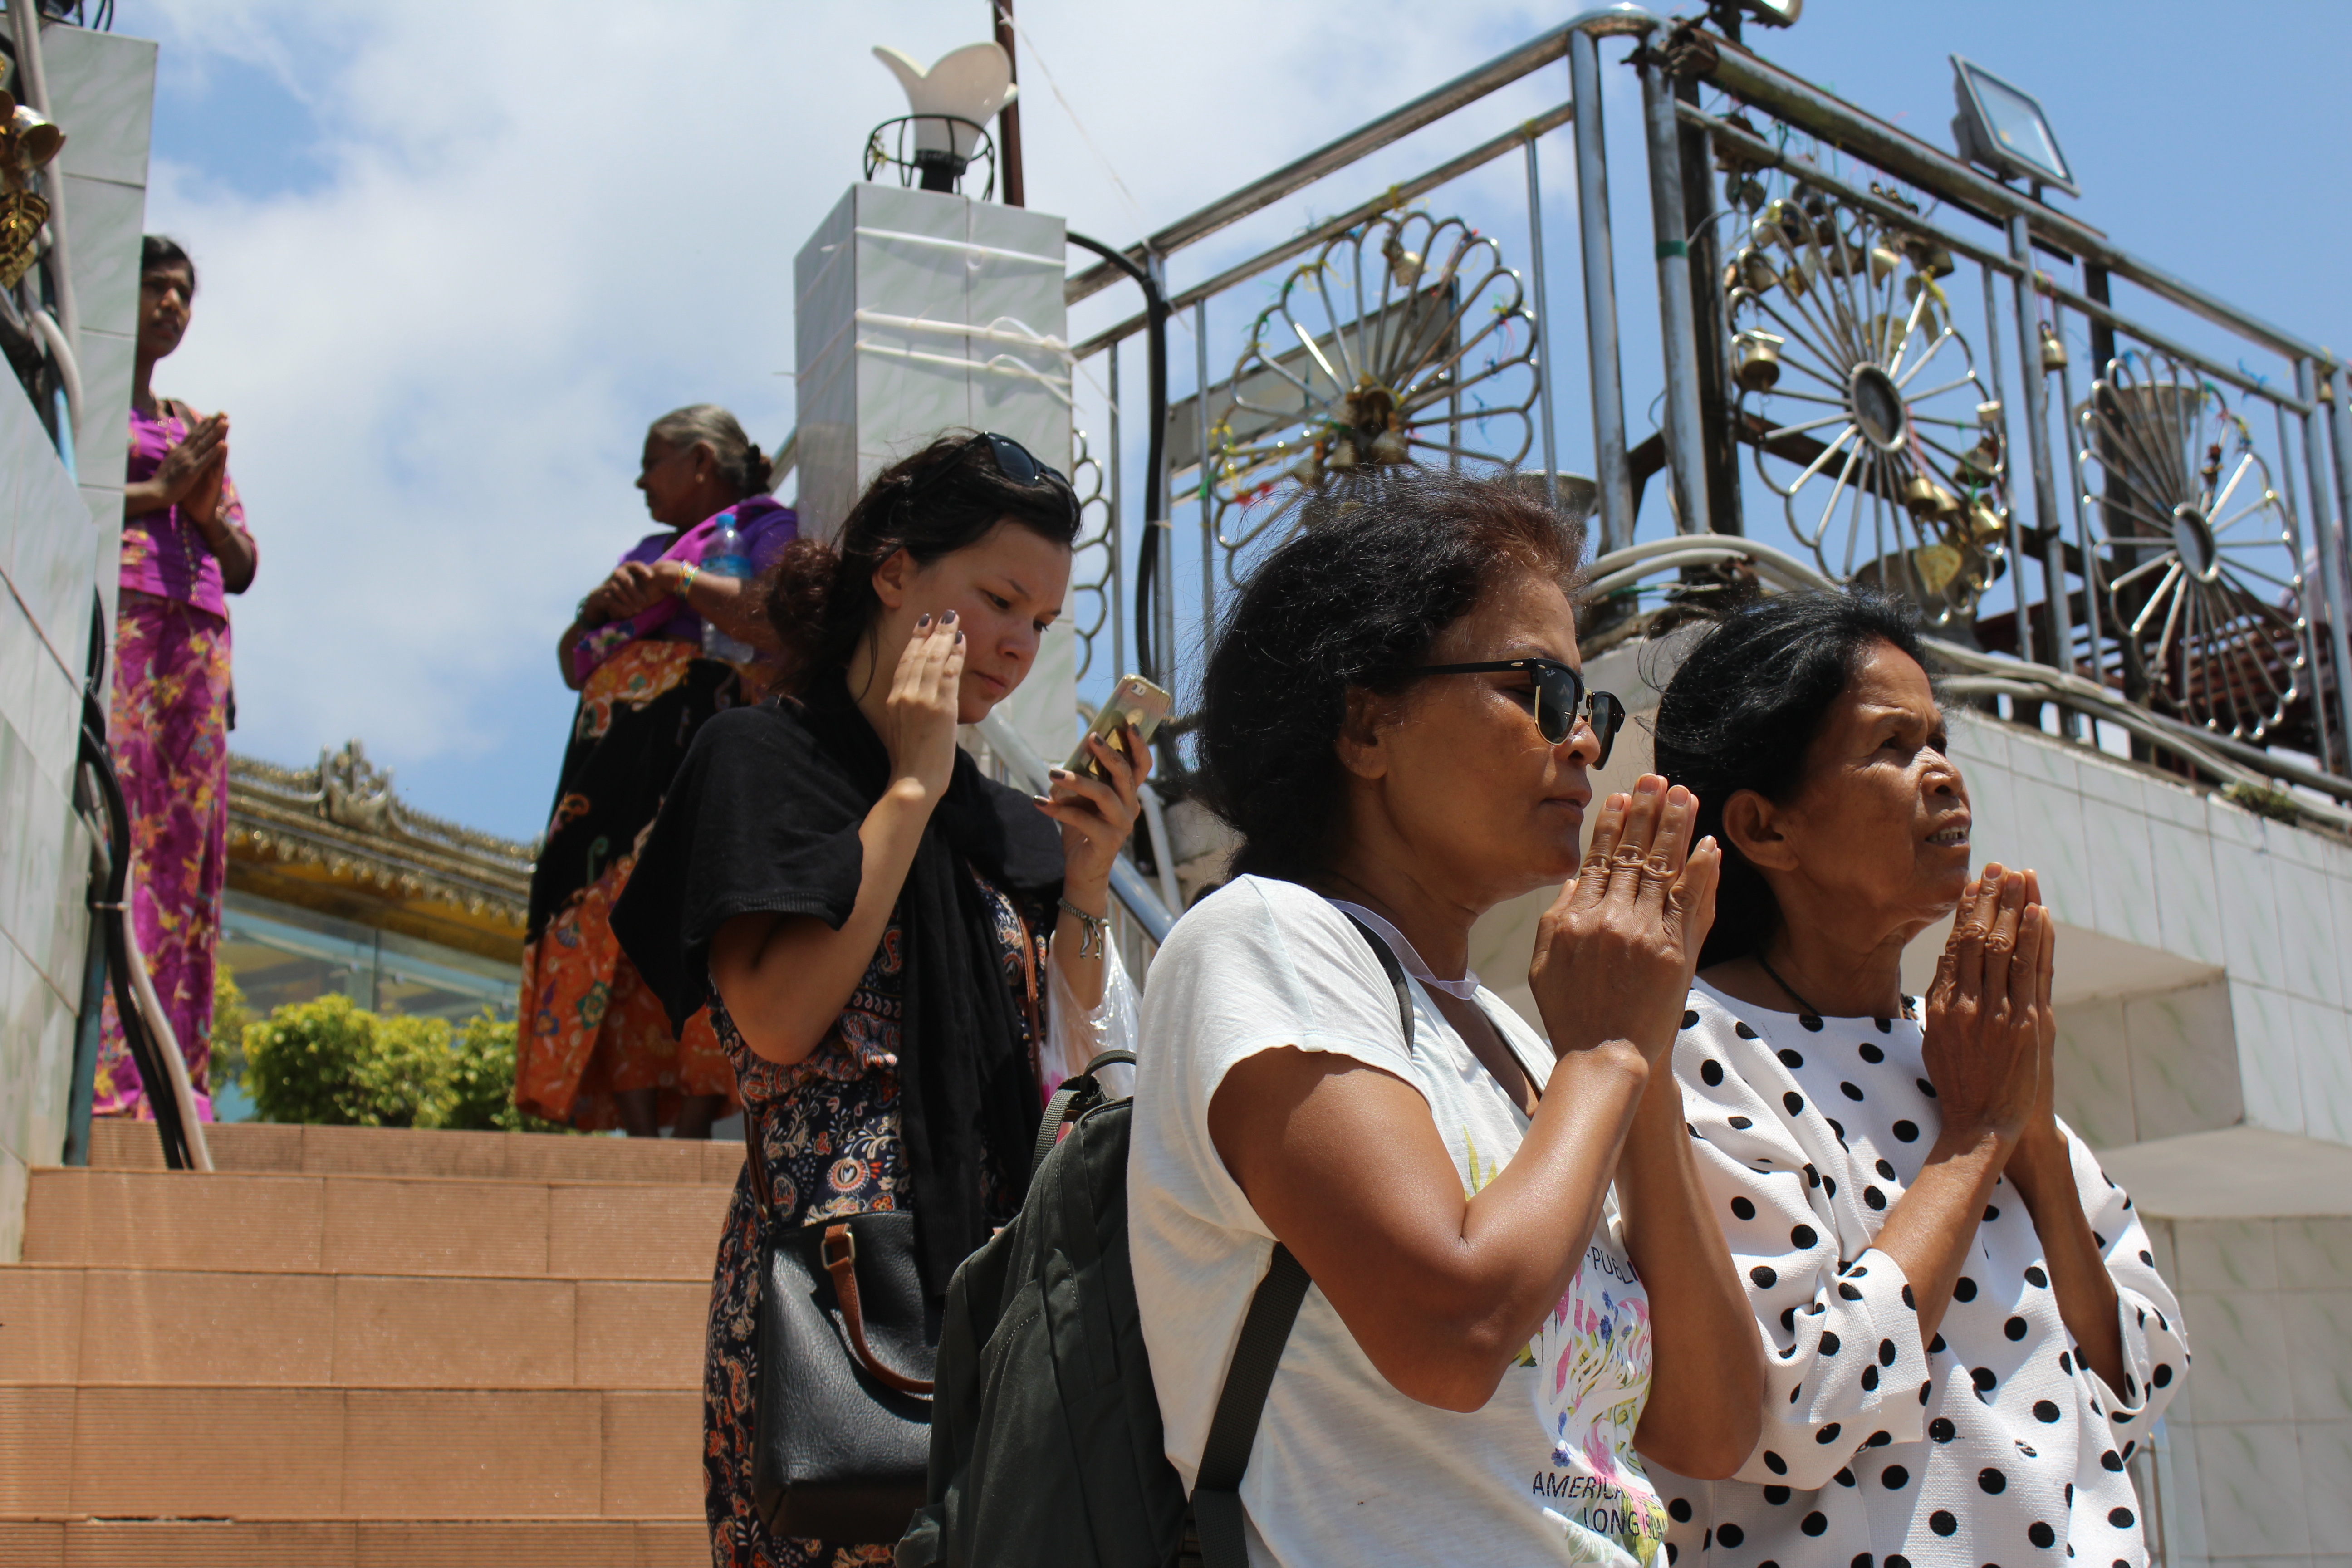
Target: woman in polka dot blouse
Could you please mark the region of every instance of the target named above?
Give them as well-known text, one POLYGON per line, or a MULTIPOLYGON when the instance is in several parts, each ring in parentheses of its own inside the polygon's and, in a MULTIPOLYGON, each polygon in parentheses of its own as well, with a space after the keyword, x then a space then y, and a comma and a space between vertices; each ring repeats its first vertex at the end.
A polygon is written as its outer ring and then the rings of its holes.
POLYGON ((1669 1559, 1680 1568, 1958 1568, 2065 1562, 2135 1568, 2147 1561, 2138 1502, 2125 1469, 2189 1364, 2175 1297, 2157 1272, 2131 1202, 2052 1111, 2053 928, 2032 874, 1990 865, 1969 878, 1968 798, 1908 617, 1883 598, 1828 595, 1778 596, 1732 616, 1697 643, 1666 690, 1655 723, 1657 770, 1701 796, 1698 833, 1715 833, 1726 848, 1717 911, 1674 1057, 1704 1181, 1748 1289, 1768 1363, 1763 1437, 1733 1479, 1711 1483, 1657 1477, 1670 1510, 1669 1559), (1924 1005, 1900 992, 1899 959, 1908 941, 1958 908, 1960 914, 1924 1005))

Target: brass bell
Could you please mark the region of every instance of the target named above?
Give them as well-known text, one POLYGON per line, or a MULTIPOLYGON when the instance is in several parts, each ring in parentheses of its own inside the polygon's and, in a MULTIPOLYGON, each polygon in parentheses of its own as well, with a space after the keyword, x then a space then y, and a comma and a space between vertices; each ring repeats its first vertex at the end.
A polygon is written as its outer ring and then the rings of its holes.
POLYGON ((1418 253, 1405 248, 1398 236, 1393 233, 1383 242, 1383 254, 1389 262, 1391 279, 1398 288, 1410 291, 1416 287, 1423 264, 1423 258, 1418 253))
POLYGON ((1997 541, 2006 531, 2006 524, 1993 509, 1978 501, 1968 508, 1966 517, 1969 536, 1973 542, 1981 545, 1997 541))
POLYGON ((2049 322, 2039 322, 2040 335, 2040 365, 2046 374, 2065 369, 2070 363, 2064 345, 2049 322))
POLYGON ((1785 341, 1778 335, 1754 329, 1738 333, 1735 340, 1734 378, 1744 390, 1758 393, 1767 391, 1776 384, 1780 374, 1780 351, 1785 341))
POLYGON ((2000 450, 1997 437, 1989 431, 1976 446, 1959 458, 1955 468, 1955 479, 1965 487, 1979 489, 1991 485, 1999 476, 2000 450))
POLYGON ((1779 280, 1791 297, 1801 297, 1808 291, 1812 282, 1810 265, 1801 255, 1792 256, 1788 265, 1779 271, 1779 280))
POLYGON ((1738 263, 1740 272, 1740 283, 1752 293, 1761 294, 1769 290, 1778 280, 1779 276, 1769 258, 1757 250, 1743 251, 1738 263))
POLYGON ((2003 416, 2003 405, 1998 398, 1979 404, 1976 410, 1979 425, 1984 429, 1997 434, 2001 426, 2003 416))
POLYGON ((1872 247, 1868 254, 1869 277, 1874 285, 1883 283, 1896 269, 1901 258, 1883 243, 1872 247))
POLYGON ((1912 477, 1904 483, 1900 491, 1901 501, 1913 516, 1923 521, 1943 521, 1959 516, 1962 505, 1958 499, 1924 473, 1915 471, 1912 477))
POLYGON ((1912 568, 1927 595, 1941 596, 1948 586, 1959 575, 1963 562, 1961 552, 1949 544, 1935 543, 1918 547, 1911 554, 1912 568))
POLYGON ((1907 240, 1905 247, 1916 271, 1922 276, 1931 280, 1953 274, 1955 267, 1948 249, 1942 246, 1919 236, 1907 240))

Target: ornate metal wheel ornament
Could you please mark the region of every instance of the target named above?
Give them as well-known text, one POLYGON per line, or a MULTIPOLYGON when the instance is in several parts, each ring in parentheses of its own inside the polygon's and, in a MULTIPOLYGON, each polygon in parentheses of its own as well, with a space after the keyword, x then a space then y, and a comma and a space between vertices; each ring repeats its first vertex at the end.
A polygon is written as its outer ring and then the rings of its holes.
POLYGON ((1109 586, 1113 563, 1110 500, 1105 490, 1105 474, 1102 461, 1091 454, 1086 432, 1075 429, 1071 484, 1079 507, 1080 527, 1074 547, 1068 615, 1078 641, 1076 676, 1083 680, 1090 668, 1097 637, 1103 632, 1111 608, 1109 586))
POLYGON ((2217 388, 2169 360, 2132 353, 2111 362, 2075 416, 2083 459, 2099 466, 2101 482, 2085 481, 2086 501, 2096 509, 2105 543, 2102 571, 2105 610, 2133 672, 2147 681, 2149 700, 2188 721, 2247 741, 2261 741, 2304 692, 2308 669, 2297 531, 2243 421, 2231 411, 2217 388))
POLYGON ((1230 581, 1236 556, 1331 476, 1404 462, 1517 466, 1532 447, 1538 388, 1534 323, 1518 275, 1505 265, 1498 245, 1461 220, 1414 212, 1390 215, 1334 239, 1283 282, 1277 300, 1256 318, 1233 378, 1234 400, 1213 426, 1209 496, 1230 581))
POLYGON ((2009 511, 1999 407, 1979 380, 1937 280, 1953 270, 1948 253, 1924 237, 1812 195, 1766 204, 1727 270, 1737 416, 1756 434, 1757 471, 1783 500, 1788 524, 1829 575, 1872 583, 1916 599, 1931 625, 1967 616, 2001 567, 2009 511))

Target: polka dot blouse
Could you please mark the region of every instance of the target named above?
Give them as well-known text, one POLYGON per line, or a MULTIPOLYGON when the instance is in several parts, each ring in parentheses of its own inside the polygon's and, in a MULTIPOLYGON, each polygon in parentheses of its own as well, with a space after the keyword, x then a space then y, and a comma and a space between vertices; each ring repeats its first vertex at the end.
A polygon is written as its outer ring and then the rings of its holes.
POLYGON ((2147 1561, 2137 1498, 2124 1468, 2168 1400, 2189 1361, 2175 1298, 2156 1270, 2129 1197, 2105 1179, 2087 1148, 2067 1133, 2080 1197, 2118 1291, 2126 1381, 2113 1390, 2074 1354, 2025 1204, 2004 1180, 1993 1189, 1938 1334, 1924 1344, 1904 1272, 1872 1242, 1934 1143, 1940 1124, 1916 1023, 1902 1019, 1822 1019, 1752 1007, 1702 984, 1694 990, 1674 1055, 1704 1183, 1747 1286, 1767 1355, 1763 1436, 1735 1479, 1708 1484, 1653 1471, 1672 1518, 1667 1558, 1680 1568, 1955 1568, 2066 1563, 2137 1567, 2147 1561))

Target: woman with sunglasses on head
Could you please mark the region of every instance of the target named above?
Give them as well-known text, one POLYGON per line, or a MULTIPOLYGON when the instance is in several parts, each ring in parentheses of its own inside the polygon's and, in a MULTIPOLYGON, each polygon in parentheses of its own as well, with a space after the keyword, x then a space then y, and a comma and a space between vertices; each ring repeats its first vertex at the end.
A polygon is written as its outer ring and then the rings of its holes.
POLYGON ((715 1561, 727 1568, 891 1562, 892 1543, 775 1539, 761 1522, 753 1500, 754 1330, 761 1224, 788 1230, 856 1215, 913 1210, 916 1269, 934 1303, 963 1258, 1019 1209, 1044 1095, 1102 1048, 1132 1042, 1133 994, 1105 936, 1111 863, 1134 824, 1150 757, 1130 728, 1118 746, 1091 742, 1103 780, 1057 770, 1049 797, 1034 798, 990 781, 957 745, 957 725, 983 720, 1028 674, 1066 592, 1079 515, 1067 481, 1006 437, 943 437, 879 473, 850 512, 834 546, 798 541, 779 562, 767 605, 789 666, 781 697, 718 716, 696 737, 614 922, 675 1025, 705 1005, 738 1076, 752 1148, 720 1240, 706 1363, 706 1500, 715 1561))
POLYGON ((1969 877, 1970 805, 1907 613, 1872 595, 1790 595, 1740 610, 1696 643, 1664 691, 1655 724, 1657 766, 1702 795, 1699 826, 1726 847, 1717 917, 1674 1056, 1711 1211, 1727 1228, 1754 1314, 1745 1331, 1769 1352, 1761 1438, 1730 1480, 1663 1477, 1683 1566, 1874 1563, 1882 1568, 1961 1568, 2025 1562, 2141 1564, 2148 1560, 2127 1466, 2189 1364, 2175 1298, 2158 1274, 2131 1203, 2053 1113, 2054 929, 2032 873, 1990 864, 1969 877), (1901 991, 1903 948, 1958 908, 1924 1007, 1901 991))
POLYGON ((1666 1058, 1711 907, 1718 850, 1691 833, 1696 801, 1653 776, 1600 804, 1580 863, 1591 784, 1622 718, 1613 697, 1584 691, 1570 593, 1583 531, 1503 481, 1393 470, 1314 500, 1303 527, 1263 561, 1223 616, 1207 665, 1200 732, 1209 799, 1241 836, 1233 880, 1190 910, 1156 957, 1145 1004, 1129 1183, 1135 1282, 1171 1462, 1192 1485, 1245 1310, 1285 1247, 1312 1281, 1274 1374, 1239 1491, 1255 1563, 1662 1563, 1666 1517, 1643 1457, 1701 1474, 1728 1474, 1753 1444, 1762 1375, 1744 1300, 1714 1215, 1705 1208, 1666 1058), (1542 921, 1529 974, 1544 1032, 1516 1016, 1465 970, 1470 927, 1486 909, 1546 884, 1561 890, 1542 921))

